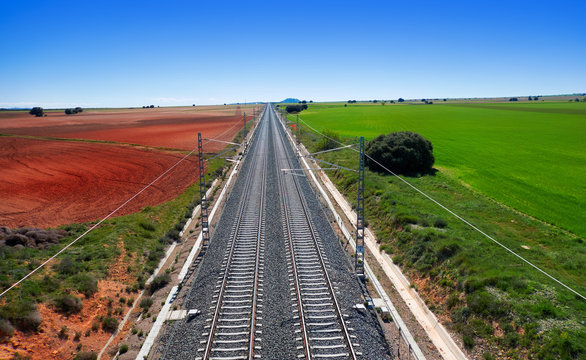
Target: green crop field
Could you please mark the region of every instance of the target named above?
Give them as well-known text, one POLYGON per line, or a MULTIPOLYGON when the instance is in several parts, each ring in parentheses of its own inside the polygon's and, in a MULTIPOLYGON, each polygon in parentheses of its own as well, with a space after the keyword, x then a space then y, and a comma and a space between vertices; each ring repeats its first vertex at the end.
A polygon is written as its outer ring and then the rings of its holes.
MULTIPOLYGON (((433 142, 438 172, 418 177, 401 177, 470 221, 502 244, 582 295, 574 294, 478 233, 392 176, 365 169, 365 220, 376 236, 381 250, 387 253, 411 280, 428 306, 452 330, 461 335, 464 346, 473 353, 474 358, 494 358, 494 354, 507 354, 510 358, 563 359, 582 359, 586 353, 586 335, 584 331, 586 282, 583 270, 586 265, 585 226, 582 219, 586 200, 582 178, 585 174, 586 156, 581 140, 586 128, 586 103, 526 103, 519 104, 448 104, 418 105, 342 104, 311 104, 299 117, 309 125, 351 143, 360 135, 370 139, 379 134, 402 130, 419 132, 433 142), (527 216, 523 212, 572 231, 577 235, 527 216), (498 335, 494 327, 499 327, 504 331, 498 335)), ((328 170, 329 177, 350 202, 355 203, 357 174, 346 170, 328 170)), ((341 166, 357 168, 358 155, 348 149, 316 155, 321 159, 341 166)), ((322 137, 301 127, 300 139, 311 152, 338 145, 326 144, 322 137)))
POLYGON ((495 200, 529 215, 564 228, 582 237, 586 236, 586 222, 584 216, 586 202, 586 103, 526 103, 516 104, 453 104, 411 105, 349 104, 345 108, 343 103, 325 104, 310 104, 308 109, 299 114, 303 120, 319 130, 330 129, 345 137, 364 136, 368 139, 391 132, 406 130, 420 133, 433 143, 437 169, 495 200))

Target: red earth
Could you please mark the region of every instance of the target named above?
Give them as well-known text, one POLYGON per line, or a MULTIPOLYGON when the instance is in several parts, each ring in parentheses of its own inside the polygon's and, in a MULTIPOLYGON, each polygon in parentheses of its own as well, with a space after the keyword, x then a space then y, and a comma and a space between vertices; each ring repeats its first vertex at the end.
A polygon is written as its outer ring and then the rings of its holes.
MULTIPOLYGON (((229 140, 242 128, 243 120, 240 108, 219 108, 185 107, 181 108, 155 108, 151 109, 91 110, 74 115, 66 115, 62 112, 48 112, 46 117, 33 117, 24 112, 6 112, 0 113, 0 134, 6 134, 110 141, 187 150, 191 150, 197 147, 197 133, 201 132, 203 137, 229 140)), ((225 145, 212 142, 205 149, 206 153, 221 150, 225 145)), ((251 119, 252 108, 246 118, 251 119)))
MULTIPOLYGON (((47 117, 35 118, 25 113, 11 112, 0 113, 0 134, 17 135, 0 137, 0 225, 14 228, 21 226, 50 227, 77 222, 93 221, 107 215, 151 182, 185 155, 185 151, 175 152, 156 149, 131 147, 125 144, 93 143, 80 141, 50 140, 29 137, 51 137, 102 140, 176 149, 191 150, 197 146, 197 132, 202 132, 203 137, 230 140, 242 128, 242 117, 239 109, 187 107, 124 110, 116 111, 85 111, 80 114, 67 116, 60 113, 49 113, 47 117)), ((122 208, 116 215, 123 215, 138 211, 146 206, 153 206, 174 198, 196 181, 196 156, 192 155, 147 190, 122 208)), ((206 152, 217 152, 226 146, 222 143, 211 142, 204 146, 206 152)))

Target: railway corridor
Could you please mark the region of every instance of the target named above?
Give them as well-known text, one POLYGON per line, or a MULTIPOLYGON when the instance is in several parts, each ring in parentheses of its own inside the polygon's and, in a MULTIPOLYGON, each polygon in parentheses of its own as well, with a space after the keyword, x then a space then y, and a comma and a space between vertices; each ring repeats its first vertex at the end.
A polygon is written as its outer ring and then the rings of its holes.
POLYGON ((202 261, 194 274, 195 278, 182 304, 183 309, 199 309, 202 313, 193 319, 185 319, 167 325, 150 358, 179 359, 211 359, 226 360, 249 359, 390 359, 392 355, 375 315, 371 310, 357 310, 352 306, 362 302, 360 286, 353 274, 350 260, 342 248, 321 206, 303 173, 274 110, 270 104, 266 107, 238 176, 202 261))

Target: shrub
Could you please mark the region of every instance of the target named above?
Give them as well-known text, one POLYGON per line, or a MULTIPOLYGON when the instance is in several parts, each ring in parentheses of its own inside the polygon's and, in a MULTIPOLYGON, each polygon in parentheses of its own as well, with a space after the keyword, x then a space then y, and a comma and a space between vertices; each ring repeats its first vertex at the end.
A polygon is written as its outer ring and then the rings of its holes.
POLYGON ((26 332, 31 331, 37 331, 39 327, 42 322, 42 319, 35 306, 35 310, 10 321, 20 330, 26 332))
POLYGON ((443 261, 453 256, 460 250, 460 246, 456 243, 452 243, 452 244, 443 245, 437 252, 437 256, 440 261, 443 261))
POLYGON ((79 272, 79 264, 71 258, 67 257, 62 259, 60 263, 55 266, 55 270, 60 274, 65 275, 73 275, 79 272))
POLYGON ((499 301, 492 295, 485 291, 478 291, 474 293, 467 296, 467 302, 471 312, 480 316, 499 317, 505 315, 508 310, 505 304, 499 301))
POLYGON ((164 274, 158 275, 153 279, 150 285, 150 292, 153 293, 157 290, 164 287, 166 285, 170 282, 171 278, 169 274, 165 273, 164 274))
POLYGON ((452 313, 451 318, 453 322, 458 323, 466 323, 470 315, 470 311, 468 307, 465 307, 458 309, 452 313))
POLYGON ((100 323, 99 318, 98 320, 97 318, 92 321, 92 325, 91 330, 95 332, 98 331, 99 327, 100 327, 100 323))
POLYGON ((503 340, 506 346, 510 348, 514 348, 517 347, 519 340, 520 339, 519 334, 513 331, 506 334, 503 340))
POLYGON ((63 294, 57 298, 56 303, 57 308, 62 312, 68 314, 77 313, 82 310, 83 306, 82 300, 73 295, 69 294, 63 294))
POLYGON ((102 328, 104 331, 112 333, 115 332, 118 326, 118 320, 114 318, 110 317, 104 317, 102 321, 102 328))
POLYGON ((459 297, 457 293, 451 293, 446 302, 446 305, 448 309, 451 309, 458 305, 459 301, 459 297))
MULTIPOLYGON (((385 135, 380 135, 367 143, 365 149, 366 154, 379 162, 387 168, 396 173, 411 175, 431 172, 435 160, 433 154, 433 148, 432 143, 415 132, 396 132, 385 135)), ((382 172, 383 168, 367 157, 366 163, 371 170, 382 172)))
POLYGON ((173 228, 174 229, 171 229, 167 232, 166 236, 171 239, 175 241, 178 241, 180 237, 179 235, 179 231, 173 228))
POLYGON ((14 328, 11 323, 7 320, 3 319, 0 318, 0 338, 7 337, 11 337, 14 332, 14 328))
POLYGON ((145 230, 150 231, 155 231, 156 229, 155 225, 151 222, 146 220, 142 220, 139 222, 139 226, 145 230))
POLYGON ((474 339, 472 336, 468 335, 464 335, 462 340, 466 348, 470 349, 474 347, 474 339))
POLYGON ((26 246, 28 242, 28 238, 25 236, 21 234, 11 234, 4 238, 4 243, 8 246, 12 246, 21 245, 26 246))
POLYGON ((89 274, 77 274, 72 279, 74 284, 77 290, 84 294, 84 295, 89 298, 98 291, 97 282, 96 278, 89 274))
POLYGON ((68 337, 68 330, 67 326, 62 326, 58 334, 58 337, 63 340, 66 340, 68 337))
POLYGON ((122 344, 119 349, 119 353, 122 354, 126 353, 128 350, 128 345, 126 344, 122 344))
POLYGON ((326 128, 323 132, 325 136, 320 139, 315 146, 314 151, 316 152, 328 150, 336 148, 340 146, 340 139, 339 135, 335 132, 326 128))
POLYGON ((76 331, 74 337, 74 341, 80 341, 81 335, 82 335, 80 331, 76 331))
POLYGON ((441 218, 437 218, 433 223, 434 227, 439 228, 443 228, 447 227, 447 221, 445 219, 441 218))
POLYGON ((415 216, 406 214, 397 214, 394 218, 393 222, 395 226, 403 226, 407 224, 417 224, 419 219, 415 216))
POLYGON ((82 351, 84 352, 79 352, 74 358, 73 360, 97 360, 97 355, 95 352, 91 351, 90 352, 82 351))
POLYGON ((44 111, 42 107, 33 107, 29 112, 30 115, 35 115, 37 117, 42 117, 44 113, 44 111))
POLYGON ((153 300, 149 297, 144 297, 140 302, 140 306, 143 310, 145 313, 150 308, 153 303, 153 300))

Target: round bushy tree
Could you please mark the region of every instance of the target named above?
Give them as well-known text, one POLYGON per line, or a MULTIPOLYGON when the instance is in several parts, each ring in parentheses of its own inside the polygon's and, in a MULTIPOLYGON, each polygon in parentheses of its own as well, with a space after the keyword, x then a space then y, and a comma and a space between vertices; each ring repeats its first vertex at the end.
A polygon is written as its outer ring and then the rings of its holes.
MULTIPOLYGON (((418 134, 413 132, 396 132, 385 135, 380 135, 367 143, 365 147, 366 154, 380 163, 387 168, 396 173, 410 175, 428 173, 431 171, 435 160, 433 154, 433 147, 430 141, 418 134)), ((372 160, 367 157, 366 163, 369 168, 374 171, 383 171, 383 169, 372 160)))
POLYGON ((44 111, 42 107, 33 107, 29 112, 29 114, 34 115, 37 117, 42 117, 44 115, 44 111))

